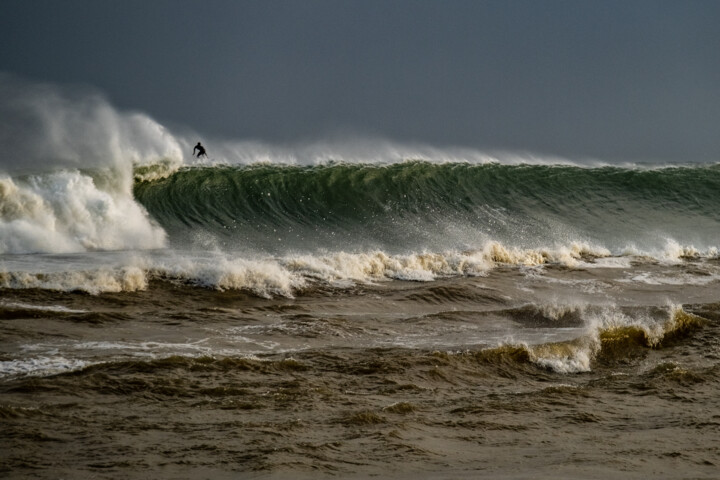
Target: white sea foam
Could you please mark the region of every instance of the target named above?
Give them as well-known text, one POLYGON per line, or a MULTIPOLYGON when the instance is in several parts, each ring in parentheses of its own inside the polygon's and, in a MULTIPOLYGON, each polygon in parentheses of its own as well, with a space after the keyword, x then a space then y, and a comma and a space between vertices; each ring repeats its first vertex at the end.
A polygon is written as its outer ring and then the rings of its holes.
POLYGON ((542 265, 553 261, 575 263, 573 256, 564 251, 557 255, 552 252, 507 248, 496 242, 490 242, 481 250, 462 252, 452 251, 441 253, 420 253, 401 255, 391 255, 382 251, 375 251, 363 253, 331 252, 249 260, 233 257, 229 254, 218 253, 210 257, 181 257, 154 263, 151 267, 154 275, 172 278, 204 286, 221 289, 246 289, 261 295, 281 295, 290 296, 314 282, 320 282, 333 285, 351 285, 355 283, 370 283, 392 279, 423 282, 451 276, 483 276, 499 265, 542 265))
POLYGON ((564 352, 553 355, 539 355, 531 349, 534 354, 534 362, 542 367, 550 369, 559 373, 579 373, 591 371, 591 361, 594 355, 593 348, 578 348, 570 352, 564 352))
POLYGON ((79 359, 70 359, 60 355, 52 355, 50 356, 41 356, 16 360, 0 361, 0 378, 4 377, 27 376, 43 376, 69 372, 79 370, 97 362, 90 362, 79 359))
POLYGON ((136 291, 145 289, 147 285, 146 273, 138 267, 125 267, 114 269, 101 266, 98 270, 84 271, 75 271, 44 273, 28 272, 0 272, 0 287, 11 289, 29 289, 33 288, 49 290, 66 291, 84 291, 88 293, 95 294, 106 292, 136 291))
POLYGON ((126 361, 132 359, 156 359, 179 355, 191 357, 199 357, 215 354, 233 355, 239 352, 232 350, 223 350, 215 351, 206 344, 207 338, 190 342, 142 341, 137 342, 127 341, 99 341, 44 343, 22 345, 23 359, 0 361, 0 377, 37 376, 45 376, 75 371, 94 365, 117 361, 126 361))
MULTIPOLYGON (((62 257, 50 256, 19 256, 16 260, 0 262, 0 287, 17 289, 34 288, 68 291, 78 290, 93 293, 144 290, 152 278, 166 279, 192 285, 223 290, 247 290, 262 296, 293 296, 316 283, 342 288, 357 284, 396 280, 426 282, 454 276, 487 276, 495 267, 504 266, 527 268, 525 276, 531 276, 534 268, 552 264, 573 268, 587 268, 595 258, 608 253, 600 249, 589 250, 587 246, 575 245, 553 249, 522 249, 491 241, 478 250, 392 254, 379 250, 364 252, 320 252, 313 254, 290 254, 276 257, 233 254, 216 250, 159 250, 130 253, 97 252, 62 257)), ((605 290, 606 285, 591 279, 564 280, 542 275, 542 281, 578 285, 591 293, 605 290)), ((714 280, 714 276, 697 277, 706 282, 714 280)), ((689 282, 693 279, 678 276, 678 282, 689 282)))
POLYGON ((289 271, 274 259, 252 260, 247 260, 218 253, 211 257, 174 257, 157 261, 152 267, 153 274, 160 277, 174 279, 205 287, 215 288, 221 290, 249 290, 261 296, 281 295, 291 297, 295 289, 299 289, 306 285, 303 277, 289 271))
MULTIPOLYGON (((584 320, 585 326, 576 340, 553 343, 542 343, 535 345, 520 343, 529 352, 531 360, 538 365, 560 373, 579 373, 591 371, 592 362, 602 347, 601 335, 605 332, 631 327, 643 331, 650 345, 657 345, 668 333, 673 331, 686 315, 680 305, 668 304, 662 311, 637 308, 627 311, 613 305, 600 306, 580 305, 549 305, 542 308, 543 313, 551 318, 556 318, 573 311, 584 320)), ((502 344, 515 344, 511 340, 502 344)))
POLYGON ((131 357, 161 358, 168 355, 202 356, 213 354, 212 349, 206 345, 207 339, 201 339, 193 342, 168 342, 159 340, 155 341, 150 340, 137 342, 119 341, 92 341, 72 343, 69 347, 76 351, 85 351, 111 353, 114 355, 127 355, 131 357))
POLYGON ((7 309, 34 310, 39 311, 63 313, 87 313, 87 310, 71 309, 61 305, 34 305, 21 302, 14 302, 0 301, 0 307, 7 309))
POLYGON ((641 283, 649 285, 676 285, 703 286, 720 280, 720 276, 716 275, 695 275, 688 273, 661 274, 646 272, 635 273, 629 274, 628 278, 618 280, 619 282, 628 283, 641 283))
POLYGON ((0 142, 4 146, 0 164, 0 253, 54 253, 98 250, 158 248, 165 245, 165 233, 133 198, 133 165, 163 159, 167 162, 182 162, 183 154, 181 143, 156 122, 143 114, 118 112, 99 93, 82 88, 66 88, 24 81, 8 75, 0 74, 0 142))
POLYGON ((624 258, 632 258, 633 261, 640 261, 644 260, 652 262, 658 262, 669 265, 675 265, 687 261, 691 261, 710 258, 717 258, 719 253, 717 247, 709 246, 703 248, 695 246, 691 244, 683 244, 672 238, 665 238, 664 241, 657 246, 652 246, 628 245, 621 251, 624 258))
POLYGON ((77 171, 64 171, 40 176, 32 176, 20 179, 0 178, 0 253, 62 253, 95 250, 136 249, 160 248, 165 244, 165 232, 152 223, 144 209, 134 201, 131 194, 99 189, 92 178, 77 171))

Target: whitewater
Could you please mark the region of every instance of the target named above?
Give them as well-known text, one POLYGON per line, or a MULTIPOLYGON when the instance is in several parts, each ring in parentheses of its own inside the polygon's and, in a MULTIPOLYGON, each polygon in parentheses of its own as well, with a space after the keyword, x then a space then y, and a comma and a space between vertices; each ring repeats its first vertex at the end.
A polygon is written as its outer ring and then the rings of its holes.
POLYGON ((31 83, 0 74, 0 423, 0 471, 6 478, 55 477, 145 478, 150 470, 157 478, 236 478, 237 474, 289 478, 390 476, 432 478, 559 476, 591 478, 713 478, 718 462, 718 411, 720 243, 720 166, 713 164, 622 163, 400 143, 379 139, 340 138, 290 145, 206 138, 190 131, 173 131, 143 113, 118 111, 99 92, 31 83), (208 149, 208 158, 196 159, 190 153, 199 138, 208 149))

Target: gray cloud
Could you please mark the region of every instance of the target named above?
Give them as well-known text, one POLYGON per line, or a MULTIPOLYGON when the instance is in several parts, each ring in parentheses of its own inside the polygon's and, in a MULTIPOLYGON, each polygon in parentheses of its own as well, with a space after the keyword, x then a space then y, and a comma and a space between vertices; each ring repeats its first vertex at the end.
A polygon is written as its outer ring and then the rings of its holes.
POLYGON ((70 0, 62 2, 6 0, 0 22, 0 64, 4 70, 47 81, 91 84, 102 90, 118 107, 144 111, 166 124, 184 125, 215 136, 281 142, 317 139, 341 131, 432 144, 529 151, 572 157, 598 157, 610 160, 716 161, 720 156, 720 138, 715 131, 720 119, 720 29, 720 3, 709 1, 578 2, 574 1, 346 1, 210 1, 172 0, 104 2, 70 0))

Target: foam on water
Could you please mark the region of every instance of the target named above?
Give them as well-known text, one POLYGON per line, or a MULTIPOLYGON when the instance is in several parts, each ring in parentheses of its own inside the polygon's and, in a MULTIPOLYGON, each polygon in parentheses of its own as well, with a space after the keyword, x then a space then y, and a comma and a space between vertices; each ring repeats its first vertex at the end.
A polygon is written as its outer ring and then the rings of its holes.
POLYGON ((221 290, 247 290, 261 296, 282 296, 291 297, 316 283, 340 287, 391 280, 428 282, 443 278, 461 276, 484 276, 499 266, 533 267, 549 264, 577 267, 586 264, 581 259, 588 249, 576 245, 550 250, 523 249, 507 247, 497 242, 488 242, 481 250, 430 252, 394 255, 380 250, 364 252, 320 252, 316 254, 293 254, 279 257, 250 255, 246 258, 241 255, 219 251, 195 251, 161 250, 123 255, 99 252, 84 255, 7 258, 0 262, 0 288, 72 291, 78 290, 94 294, 105 292, 134 291, 147 289, 150 279, 161 279, 221 290))
POLYGON ((45 376, 66 373, 105 363, 135 360, 160 359, 180 355, 191 358, 212 355, 233 355, 239 352, 231 350, 213 350, 205 344, 207 338, 191 342, 145 341, 79 341, 27 344, 21 347, 26 354, 23 359, 0 361, 0 377, 45 376))
MULTIPOLYGON (((581 315, 585 323, 585 333, 572 341, 534 345, 522 344, 528 351, 533 362, 543 367, 561 373, 578 373, 591 371, 593 361, 603 352, 603 348, 610 348, 619 341, 622 346, 619 353, 621 360, 627 348, 638 347, 658 348, 666 338, 703 324, 705 319, 686 313, 680 305, 669 304, 664 308, 635 308, 629 311, 615 306, 577 306, 571 308, 581 315)), ((567 310, 560 309, 565 314, 567 310)))
POLYGON ((100 362, 89 362, 84 360, 68 358, 60 355, 54 355, 50 356, 40 356, 36 357, 5 361, 0 361, 0 378, 6 377, 27 376, 44 376, 70 372, 82 369, 94 363, 102 363, 100 362))
MULTIPOLYGON (((140 252, 99 252, 76 255, 17 256, 0 259, 0 288, 80 291, 96 293, 146 290, 151 280, 156 279, 221 290, 245 290, 264 297, 279 296, 292 297, 317 284, 340 288, 393 280, 428 282, 450 277, 483 277, 499 267, 519 268, 527 279, 537 282, 577 287, 588 294, 605 292, 610 285, 599 279, 573 278, 546 274, 544 267, 553 265, 571 269, 605 268, 618 269, 633 262, 633 257, 604 257, 606 251, 575 244, 549 249, 524 249, 506 246, 491 240, 478 250, 393 254, 380 250, 361 252, 332 251, 274 256, 195 250, 159 250, 140 252)), ((617 282, 659 285, 709 285, 720 278, 712 265, 703 270, 691 269, 686 272, 628 271, 617 282)))
POLYGON ((146 273, 137 267, 127 267, 116 269, 102 267, 98 269, 89 271, 71 271, 59 273, 13 272, 0 272, 0 287, 12 289, 39 289, 65 291, 82 291, 93 294, 97 294, 105 292, 128 292, 142 290, 147 287, 147 280, 146 273))
POLYGON ((3 74, 0 78, 0 141, 4 147, 0 161, 0 254, 79 252, 97 250, 143 249, 164 247, 166 239, 165 232, 149 217, 147 211, 133 199, 133 164, 169 159, 174 162, 182 162, 182 148, 179 142, 160 125, 143 114, 117 112, 99 93, 79 88, 65 88, 28 82, 3 74))
POLYGON ((87 313, 87 310, 71 309, 61 305, 34 305, 21 302, 9 302, 2 300, 4 301, 0 301, 0 308, 14 310, 12 309, 31 310, 61 313, 87 313))
POLYGON ((0 253, 64 253, 94 250, 144 249, 164 247, 165 243, 165 232, 151 221, 143 207, 136 203, 128 193, 100 189, 91 177, 76 171, 64 171, 45 175, 20 178, 0 178, 0 253))

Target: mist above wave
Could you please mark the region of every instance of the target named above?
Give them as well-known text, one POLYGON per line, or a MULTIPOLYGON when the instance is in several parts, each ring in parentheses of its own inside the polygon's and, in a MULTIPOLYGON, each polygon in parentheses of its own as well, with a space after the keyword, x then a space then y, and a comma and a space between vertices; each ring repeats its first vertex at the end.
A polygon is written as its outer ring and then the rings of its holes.
POLYGON ((30 82, 5 74, 0 74, 0 141, 4 147, 0 159, 0 253, 26 253, 31 252, 54 253, 98 250, 159 248, 165 245, 165 234, 133 196, 133 163, 173 157, 177 162, 182 162, 182 147, 164 128, 144 114, 118 112, 98 93, 82 87, 64 87, 30 82))
POLYGON ((97 91, 84 87, 64 87, 28 81, 0 73, 0 139, 4 147, 0 159, 0 253, 56 253, 172 247, 246 249, 279 255, 316 249, 366 251, 378 248, 393 254, 454 249, 475 249, 491 240, 531 249, 576 241, 602 244, 616 253, 634 245, 642 253, 648 244, 662 247, 669 238, 704 250, 714 245, 717 222, 714 206, 696 200, 699 193, 714 192, 714 175, 666 176, 633 175, 633 170, 575 168, 597 166, 603 163, 512 153, 490 153, 461 148, 438 148, 420 144, 401 144, 387 140, 349 137, 284 146, 249 141, 202 139, 208 150, 208 158, 192 158, 192 146, 201 136, 191 132, 172 132, 143 113, 118 111, 97 91), (511 165, 516 169, 491 169, 511 165))

